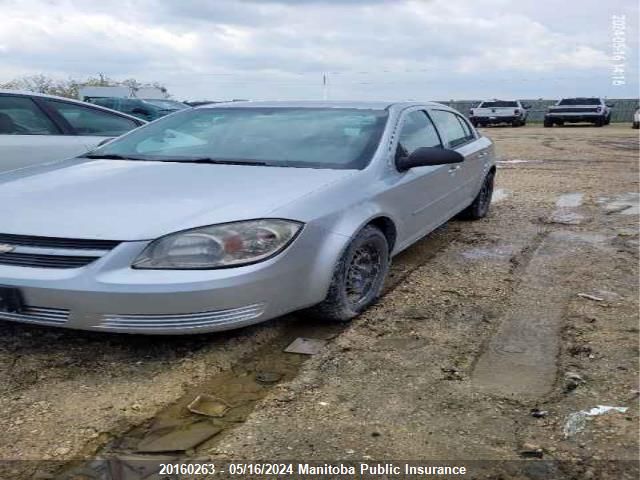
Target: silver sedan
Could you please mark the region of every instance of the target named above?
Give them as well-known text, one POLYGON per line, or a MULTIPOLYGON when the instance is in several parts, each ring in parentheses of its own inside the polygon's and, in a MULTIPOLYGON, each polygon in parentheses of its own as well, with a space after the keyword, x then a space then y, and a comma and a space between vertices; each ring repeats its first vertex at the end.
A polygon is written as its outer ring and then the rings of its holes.
POLYGON ((0 319, 89 330, 155 334, 190 333, 230 329, 264 321, 308 306, 326 320, 348 321, 376 302, 388 271, 391 258, 454 216, 476 219, 486 216, 491 200, 495 171, 493 142, 479 134, 460 113, 438 103, 328 102, 249 102, 209 105, 179 112, 142 127, 77 159, 0 174, 0 319))

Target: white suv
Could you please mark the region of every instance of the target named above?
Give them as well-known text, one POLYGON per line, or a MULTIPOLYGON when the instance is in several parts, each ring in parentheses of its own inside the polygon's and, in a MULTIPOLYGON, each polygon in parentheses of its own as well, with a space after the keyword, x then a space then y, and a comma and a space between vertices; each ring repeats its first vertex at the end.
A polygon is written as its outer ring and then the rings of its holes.
POLYGON ((601 98, 563 98, 556 105, 549 107, 544 119, 544 127, 551 127, 555 125, 564 125, 564 123, 568 123, 589 122, 598 127, 609 124, 611 119, 611 112, 612 104, 608 104, 601 98))
POLYGON ((110 138, 119 136, 148 122, 132 116, 82 102, 54 96, 8 90, 0 90, 0 172, 73 157, 84 153, 110 138))
POLYGON ((509 124, 514 127, 525 126, 528 113, 529 105, 524 105, 518 100, 496 100, 482 101, 477 107, 470 109, 469 119, 475 127, 504 123, 509 124))

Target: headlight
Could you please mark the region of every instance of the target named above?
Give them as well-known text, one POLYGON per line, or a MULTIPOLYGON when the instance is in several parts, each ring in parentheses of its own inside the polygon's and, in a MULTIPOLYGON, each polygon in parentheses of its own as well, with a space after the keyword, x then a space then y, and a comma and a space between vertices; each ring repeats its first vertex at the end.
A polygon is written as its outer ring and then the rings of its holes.
POLYGON ((169 235, 153 241, 134 262, 133 267, 140 269, 212 269, 239 266, 262 261, 280 252, 290 244, 302 227, 302 223, 288 220, 274 219, 262 219, 222 224, 194 229, 169 235))

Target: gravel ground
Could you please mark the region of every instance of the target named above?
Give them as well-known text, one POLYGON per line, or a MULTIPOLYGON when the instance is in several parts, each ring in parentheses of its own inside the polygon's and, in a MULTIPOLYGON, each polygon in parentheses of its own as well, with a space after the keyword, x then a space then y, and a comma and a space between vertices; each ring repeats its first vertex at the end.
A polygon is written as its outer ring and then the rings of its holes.
MULTIPOLYGON (((494 460, 520 459, 532 449, 545 458, 561 460, 547 478, 625 478, 620 464, 606 460, 638 460, 638 134, 625 124, 604 127, 522 128, 487 128, 482 132, 495 141, 500 157, 495 200, 489 217, 477 222, 452 221, 395 259, 394 276, 383 300, 347 327, 323 327, 298 314, 237 332, 184 338, 150 338, 80 333, 0 323, 0 423, 3 429, 0 458, 76 460, 107 452, 136 452, 135 442, 153 433, 154 422, 190 418, 184 405, 197 393, 226 393, 228 403, 250 405, 233 423, 222 426, 220 433, 184 455, 220 459, 382 460, 387 459, 494 460), (283 366, 281 347, 297 334, 330 339, 323 351, 301 364, 283 366), (264 369, 286 369, 284 381, 264 389, 222 389, 236 378, 264 369), (582 431, 565 436, 564 429, 569 414, 601 405, 628 407, 626 412, 588 418, 582 431), (534 363, 522 360, 528 342, 544 344, 546 353, 534 363)), ((13 478, 30 478, 26 467, 13 465, 13 478)))

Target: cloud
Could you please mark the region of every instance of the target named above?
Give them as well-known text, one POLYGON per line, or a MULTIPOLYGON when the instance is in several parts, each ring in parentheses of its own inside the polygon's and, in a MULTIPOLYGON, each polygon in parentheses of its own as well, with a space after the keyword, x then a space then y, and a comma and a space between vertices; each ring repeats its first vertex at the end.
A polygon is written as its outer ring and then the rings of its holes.
POLYGON ((330 72, 331 95, 364 98, 425 98, 452 98, 457 95, 474 96, 594 94, 632 95, 637 89, 636 59, 637 13, 621 0, 612 0, 612 5, 628 16, 629 86, 615 90, 610 81, 610 9, 592 0, 581 2, 578 16, 574 5, 547 1, 484 0, 475 2, 460 0, 302 0, 241 1, 169 0, 105 0, 98 2, 75 0, 0 0, 4 17, 0 37, 0 81, 25 72, 46 73, 61 76, 88 76, 101 72, 114 77, 164 82, 179 97, 311 98, 322 94, 321 81, 324 72, 330 72))

